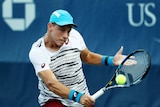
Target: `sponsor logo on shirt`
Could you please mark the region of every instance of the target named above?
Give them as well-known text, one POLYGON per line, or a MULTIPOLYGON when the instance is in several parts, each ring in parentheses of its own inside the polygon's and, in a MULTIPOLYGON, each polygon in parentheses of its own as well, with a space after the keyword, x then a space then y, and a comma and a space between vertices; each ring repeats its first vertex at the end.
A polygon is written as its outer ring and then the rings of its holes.
POLYGON ((45 67, 45 63, 42 63, 41 66, 41 68, 44 68, 45 67))

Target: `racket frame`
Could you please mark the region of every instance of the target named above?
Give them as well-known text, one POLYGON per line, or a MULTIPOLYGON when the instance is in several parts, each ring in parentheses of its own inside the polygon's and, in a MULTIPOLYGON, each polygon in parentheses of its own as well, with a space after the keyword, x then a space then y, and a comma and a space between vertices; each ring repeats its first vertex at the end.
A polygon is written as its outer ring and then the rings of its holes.
POLYGON ((129 54, 121 63, 117 68, 114 74, 110 80, 105 86, 106 87, 104 87, 99 90, 94 94, 93 93, 92 98, 96 100, 98 98, 106 92, 107 90, 115 88, 124 88, 125 86, 125 88, 135 85, 139 84, 142 80, 147 74, 150 68, 151 63, 151 59, 149 54, 144 50, 140 49, 137 50, 129 54), (148 66, 149 65, 146 71, 143 75, 142 78, 141 78, 137 80, 131 84, 127 84, 121 85, 116 84, 112 85, 113 83, 111 82, 115 81, 116 76, 119 71, 125 62, 132 56, 134 56, 132 55, 138 52, 144 52, 147 56, 148 54, 148 62, 149 60, 148 64, 149 62, 148 66))

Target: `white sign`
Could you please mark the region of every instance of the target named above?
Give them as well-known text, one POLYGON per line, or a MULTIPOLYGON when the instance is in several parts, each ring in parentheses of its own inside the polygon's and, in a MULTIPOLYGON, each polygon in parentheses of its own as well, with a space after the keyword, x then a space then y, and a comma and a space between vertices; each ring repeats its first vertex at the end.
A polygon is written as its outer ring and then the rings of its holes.
POLYGON ((140 19, 139 22, 135 22, 133 19, 135 18, 133 17, 137 17, 133 15, 134 12, 138 12, 137 11, 133 11, 133 7, 136 5, 133 3, 128 3, 126 4, 128 8, 128 20, 131 25, 135 27, 138 27, 144 24, 146 27, 151 27, 155 25, 156 23, 156 17, 154 13, 150 10, 148 9, 151 8, 152 10, 155 9, 155 4, 153 3, 140 3, 138 4, 139 8, 139 13, 138 11, 140 19), (149 21, 144 17, 148 17, 151 21, 149 21))
MULTIPOLYGON (((34 0, 5 0, 2 5, 2 16, 4 19, 4 20, 13 31, 23 31, 27 29, 31 24, 34 21, 35 17, 35 5, 33 1, 34 0), (25 5, 24 4, 25 11, 24 13, 25 17, 23 18, 14 18, 13 15, 13 8, 12 8, 14 3, 24 3, 25 5)), ((17 14, 19 14, 18 12, 17 14)))

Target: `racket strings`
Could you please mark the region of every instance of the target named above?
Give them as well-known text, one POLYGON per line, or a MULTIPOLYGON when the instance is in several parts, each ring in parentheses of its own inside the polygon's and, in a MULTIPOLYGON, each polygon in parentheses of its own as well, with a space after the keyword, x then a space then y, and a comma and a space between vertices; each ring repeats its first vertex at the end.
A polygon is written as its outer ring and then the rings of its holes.
POLYGON ((143 76, 147 70, 147 69, 149 66, 149 61, 147 60, 149 60, 148 56, 149 58, 148 54, 146 54, 143 52, 139 52, 132 55, 133 56, 135 57, 131 59, 127 59, 129 60, 134 60, 138 63, 131 65, 123 65, 120 70, 127 78, 127 83, 125 84, 134 84, 140 80, 143 76))

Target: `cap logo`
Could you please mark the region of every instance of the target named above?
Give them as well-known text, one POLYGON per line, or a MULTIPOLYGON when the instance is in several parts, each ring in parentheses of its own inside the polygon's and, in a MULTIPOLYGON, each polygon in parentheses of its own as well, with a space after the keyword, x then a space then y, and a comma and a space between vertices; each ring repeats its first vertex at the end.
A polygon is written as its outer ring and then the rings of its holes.
POLYGON ((60 14, 59 13, 55 11, 55 12, 52 13, 57 17, 60 17, 60 14))

